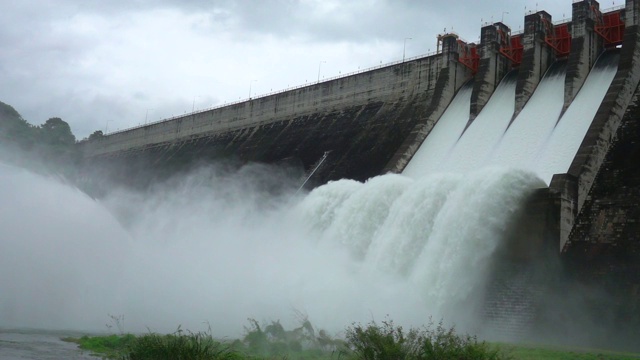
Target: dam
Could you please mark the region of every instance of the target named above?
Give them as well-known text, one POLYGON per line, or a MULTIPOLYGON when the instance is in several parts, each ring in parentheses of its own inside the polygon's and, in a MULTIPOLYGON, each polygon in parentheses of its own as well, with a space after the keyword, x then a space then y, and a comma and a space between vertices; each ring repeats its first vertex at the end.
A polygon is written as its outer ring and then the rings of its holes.
MULTIPOLYGON (((482 297, 483 322, 493 327, 495 336, 529 331, 555 316, 539 314, 538 308, 560 300, 542 297, 548 286, 562 288, 562 281, 539 274, 565 268, 573 280, 615 295, 617 307, 599 299, 588 303, 590 309, 606 309, 613 326, 635 337, 640 306, 639 216, 637 206, 640 199, 638 104, 640 73, 640 0, 627 0, 625 5, 604 10, 596 0, 574 1, 571 20, 554 23, 552 15, 542 10, 526 14, 524 30, 517 34, 501 21, 481 27, 479 44, 465 42, 452 32, 438 35, 436 53, 285 91, 112 133, 79 144, 84 155, 84 176, 97 188, 105 181, 143 187, 206 162, 226 161, 237 164, 259 162, 300 168, 311 192, 305 202, 322 203, 323 235, 345 245, 366 267, 374 265, 407 277, 412 284, 426 283, 443 290, 426 296, 444 315, 466 317, 454 310, 450 294, 482 297), (492 270, 482 290, 469 283, 456 283, 470 264, 492 270), (504 261, 489 264, 484 251, 501 255, 496 237, 511 238, 504 261), (449 248, 472 248, 479 257, 456 257, 449 248), (479 215, 497 213, 502 209, 513 209, 509 219, 479 215), (436 268, 415 268, 418 263, 436 264, 444 259, 452 260, 436 268), (354 215, 362 205, 367 219, 354 215), (522 200, 528 205, 521 209, 516 204, 522 200)), ((556 317, 571 323, 574 313, 556 317)))

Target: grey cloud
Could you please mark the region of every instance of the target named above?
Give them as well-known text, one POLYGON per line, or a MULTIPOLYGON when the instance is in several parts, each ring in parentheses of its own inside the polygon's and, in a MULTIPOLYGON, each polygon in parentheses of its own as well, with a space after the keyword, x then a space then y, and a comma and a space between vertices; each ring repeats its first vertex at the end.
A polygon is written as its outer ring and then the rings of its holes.
MULTIPOLYGON (((505 11, 510 13, 506 18, 520 21, 510 25, 516 30, 523 19, 525 4, 535 4, 534 0, 518 2, 503 0, 489 2, 454 0, 445 1, 391 0, 337 1, 331 11, 321 10, 329 1, 273 0, 193 0, 189 1, 169 0, 59 0, 55 2, 0 0, 0 84, 0 100, 12 104, 30 122, 38 124, 53 116, 78 119, 70 125, 80 138, 97 129, 103 129, 109 119, 127 118, 144 119, 145 109, 161 100, 148 98, 144 86, 114 95, 100 92, 106 80, 113 76, 108 69, 89 67, 89 71, 79 71, 82 61, 113 34, 110 30, 129 26, 149 11, 172 10, 202 18, 202 22, 192 24, 193 32, 214 38, 222 35, 233 38, 239 43, 254 43, 268 36, 296 45, 348 43, 363 46, 381 43, 392 44, 400 57, 405 37, 413 38, 406 43, 408 55, 419 55, 435 49, 437 33, 445 28, 458 32, 469 41, 474 41, 480 34, 480 19, 497 21, 505 11), (64 26, 79 19, 105 22, 94 34, 64 26)), ((177 99, 153 106, 155 114, 178 114, 191 109, 191 100, 177 99)), ((128 54, 117 53, 107 61, 116 69, 119 61, 129 62, 128 54)), ((562 17, 559 5, 547 5, 547 9, 556 19, 562 17)), ((145 36, 162 38, 165 34, 139 32, 119 36, 145 36)), ((153 61, 164 62, 162 53, 148 54, 153 61)), ((565 9, 571 7, 570 0, 564 0, 565 9)), ((135 79, 136 73, 121 75, 135 79)), ((304 81, 292 78, 292 84, 304 81)), ((121 127, 114 121, 110 126, 121 127)), ((218 49, 205 49, 209 51, 225 51, 218 49)), ((170 69, 175 64, 164 64, 170 69)), ((169 22, 166 30, 172 30, 169 22)))

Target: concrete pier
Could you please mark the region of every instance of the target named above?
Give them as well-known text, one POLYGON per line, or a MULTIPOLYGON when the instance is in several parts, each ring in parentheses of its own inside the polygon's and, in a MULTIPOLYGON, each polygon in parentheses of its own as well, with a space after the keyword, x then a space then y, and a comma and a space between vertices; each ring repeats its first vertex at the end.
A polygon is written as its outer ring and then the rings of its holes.
POLYGON ((482 27, 481 34, 480 52, 481 56, 478 72, 475 76, 473 92, 471 96, 470 117, 472 121, 480 112, 489 100, 491 96, 501 80, 511 68, 511 61, 499 52, 501 47, 507 45, 503 43, 506 40, 505 35, 510 35, 510 28, 501 22, 493 24, 482 27))
POLYGON ((597 14, 595 10, 599 11, 599 5, 597 1, 593 0, 584 0, 572 3, 571 38, 571 52, 568 59, 567 73, 565 80, 565 89, 564 104, 562 112, 563 114, 571 103, 581 88, 589 72, 603 49, 603 39, 594 32, 597 14))
MULTIPOLYGON (((618 130, 623 121, 634 121, 635 114, 630 106, 638 95, 638 86, 640 82, 640 27, 638 23, 640 9, 635 0, 627 0, 625 12, 626 23, 618 70, 568 171, 569 176, 555 175, 550 187, 551 191, 557 194, 571 194, 562 196, 566 205, 562 214, 561 222, 571 229, 575 221, 576 217, 580 216, 586 202, 591 199, 590 194, 600 175, 608 171, 607 167, 603 165, 606 157, 619 135, 618 130), (576 189, 567 193, 566 188, 576 189), (568 181, 575 184, 567 184, 568 181)), ((575 241, 574 234, 563 231, 561 235, 561 243, 565 249, 568 243, 575 241)))
MULTIPOLYGON (((343 178, 362 180, 388 172, 401 172, 420 146, 462 85, 473 78, 474 84, 470 114, 471 119, 480 112, 504 75, 514 64, 499 51, 509 30, 505 24, 496 23, 482 28, 479 66, 474 78, 471 70, 460 62, 460 44, 455 34, 441 35, 441 51, 437 54, 391 65, 215 109, 189 114, 162 122, 119 132, 80 145, 89 164, 128 162, 125 170, 112 176, 123 178, 152 169, 169 172, 195 162, 229 158, 241 162, 277 162, 294 160, 306 171, 319 162, 325 152, 331 151, 314 178, 316 184, 343 178)), ((550 197, 559 214, 559 248, 565 248, 572 240, 574 225, 601 173, 606 172, 605 159, 616 140, 620 124, 635 113, 625 113, 631 104, 640 80, 640 0, 627 0, 624 12, 625 29, 618 71, 567 173, 555 175, 550 185, 550 197)), ((576 96, 603 47, 603 39, 595 32, 599 19, 599 4, 594 0, 574 1, 571 25, 571 46, 564 92, 564 109, 576 96)), ((547 69, 557 56, 546 40, 553 26, 551 15, 543 11, 526 15, 522 42, 524 47, 516 88, 516 115, 525 105, 547 69)))
POLYGON ((548 29, 547 24, 552 23, 552 18, 550 14, 544 11, 540 11, 525 16, 523 40, 524 51, 522 63, 519 68, 518 78, 516 88, 516 97, 515 108, 513 119, 515 119, 530 98, 548 68, 555 59, 553 51, 545 42, 545 38, 548 29))
MULTIPOLYGON (((481 42, 471 56, 456 34, 440 34, 438 54, 408 60, 214 109, 184 115, 161 122, 122 131, 80 144, 84 157, 86 178, 111 181, 144 187, 200 163, 214 161, 235 166, 251 162, 284 164, 304 175, 315 169, 309 187, 344 178, 362 181, 381 174, 402 172, 439 120, 459 89, 466 83, 473 82, 468 126, 486 105, 503 77, 514 68, 518 69, 513 120, 526 105, 548 68, 558 59, 568 63, 563 92, 563 113, 576 98, 598 57, 612 42, 603 40, 602 28, 605 23, 597 0, 573 1, 571 23, 553 24, 551 15, 543 11, 526 15, 524 33, 517 38, 517 46, 512 46, 509 26, 500 22, 481 28, 481 42), (556 27, 560 25, 564 48, 559 49, 553 41, 558 38, 556 27), (510 46, 519 49, 517 62, 505 49, 510 46), (469 59, 479 66, 470 68, 469 59)), ((640 213, 640 124, 640 0, 626 0, 622 18, 625 22, 617 72, 566 173, 554 175, 548 188, 538 189, 523 211, 507 229, 514 246, 508 249, 508 260, 489 285, 486 309, 487 325, 514 333, 536 320, 535 291, 545 282, 568 263, 586 283, 606 286, 621 293, 621 298, 640 308, 640 213), (531 281, 540 269, 533 253, 554 263, 544 277, 531 281), (521 304, 526 307, 508 307, 504 304, 521 304), (511 319, 513 327, 503 326, 511 319)), ((464 125, 466 113, 457 115, 456 131, 464 125)), ((512 99, 498 99, 510 113, 512 99)), ((450 131, 454 142, 459 139, 459 132, 450 131)))
POLYGON ((166 121, 115 133, 94 141, 80 144, 87 158, 127 157, 139 164, 153 163, 158 167, 167 162, 187 162, 198 153, 201 161, 232 156, 241 161, 260 161, 273 162, 296 157, 307 171, 327 151, 331 151, 331 155, 315 175, 321 183, 346 177, 364 180, 381 172, 398 172, 402 170, 448 105, 455 93, 472 75, 470 70, 458 61, 458 44, 456 35, 443 35, 441 51, 437 54, 392 65, 216 109, 190 114, 166 121))
POLYGON ((453 98, 457 90, 467 81, 471 78, 471 72, 458 61, 457 35, 444 36, 443 42, 444 52, 448 57, 443 63, 443 67, 438 75, 438 79, 432 96, 429 102, 429 105, 408 136, 385 167, 383 172, 400 173, 406 166, 435 125, 453 98))

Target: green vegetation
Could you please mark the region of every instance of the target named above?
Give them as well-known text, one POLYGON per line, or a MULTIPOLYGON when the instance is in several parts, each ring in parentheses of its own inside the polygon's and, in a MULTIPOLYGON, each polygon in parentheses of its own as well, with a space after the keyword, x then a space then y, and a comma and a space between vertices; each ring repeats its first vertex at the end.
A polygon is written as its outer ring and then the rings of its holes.
POLYGON ((36 128, 23 119, 21 115, 11 106, 0 101, 0 143, 6 144, 13 143, 18 145, 25 150, 30 150, 36 142, 36 128))
POLYGON ((79 339, 64 339, 78 343, 81 348, 108 359, 134 360, 193 359, 203 360, 216 359, 336 359, 352 360, 361 359, 391 360, 402 359, 446 359, 464 360, 503 359, 526 360, 540 359, 567 360, 571 359, 600 360, 640 360, 640 354, 633 354, 530 345, 494 344, 479 341, 473 336, 456 334, 453 328, 445 328, 442 323, 430 325, 424 328, 406 330, 390 321, 383 321, 381 325, 374 322, 365 325, 355 324, 346 329, 345 340, 331 338, 322 330, 316 330, 306 318, 302 318, 300 326, 288 331, 277 321, 262 325, 250 318, 243 339, 225 342, 214 339, 209 332, 192 333, 178 329, 174 334, 164 335, 153 333, 136 336, 129 334, 89 337, 85 336, 79 339))
POLYGON ((306 317, 302 317, 300 326, 288 332, 277 320, 263 327, 254 319, 249 319, 250 326, 245 328, 245 335, 242 340, 236 340, 231 344, 233 349, 251 358, 278 358, 313 359, 323 359, 330 358, 332 354, 345 354, 348 350, 345 342, 339 339, 333 339, 323 330, 315 330, 306 317))
MULTIPOLYGON (((173 334, 163 335, 152 333, 137 336, 129 334, 75 338, 67 338, 63 340, 77 343, 81 349, 89 351, 106 359, 138 360, 165 359, 316 359, 344 358, 348 350, 343 341, 332 339, 322 330, 316 331, 305 318, 300 327, 287 331, 277 320, 263 327, 255 320, 249 318, 249 326, 245 328, 245 336, 241 339, 225 342, 214 339, 209 332, 191 333, 179 329, 173 334)), ((110 315, 111 319, 117 325, 121 323, 121 318, 110 315)))
POLYGON ((230 342, 221 342, 213 338, 210 333, 193 333, 180 330, 168 335, 162 335, 151 333, 138 336, 130 335, 115 335, 99 337, 85 337, 70 340, 78 343, 82 349, 88 350, 110 359, 137 360, 158 359, 410 359, 504 359, 498 349, 468 336, 457 336, 453 329, 446 329, 440 324, 434 329, 411 329, 405 333, 402 327, 397 327, 390 321, 386 321, 381 325, 371 323, 365 326, 354 325, 346 330, 346 340, 332 338, 324 330, 316 330, 306 318, 302 318, 301 326, 288 331, 277 321, 264 325, 259 324, 256 320, 250 319, 243 338, 230 342))
POLYGON ((76 145, 76 139, 67 123, 58 117, 49 118, 42 126, 35 126, 26 121, 14 108, 7 104, 0 102, 0 143, 3 147, 0 152, 0 160, 6 161, 38 171, 48 171, 68 175, 79 159, 79 155, 76 145))
POLYGON ((522 360, 536 360, 540 359, 557 360, 636 360, 640 359, 640 354, 623 353, 603 350, 583 349, 574 349, 561 347, 541 346, 537 345, 511 344, 499 344, 498 346, 513 359, 522 360))
POLYGON ((103 132, 101 130, 97 130, 88 137, 88 140, 95 140, 101 138, 105 136, 103 132))
POLYGON ((110 359, 116 359, 138 338, 131 334, 125 334, 123 335, 93 336, 84 336, 80 338, 64 338, 61 340, 65 341, 77 343, 81 349, 89 351, 93 354, 110 359))
POLYGON ((355 358, 366 360, 389 359, 440 359, 444 360, 473 359, 508 359, 496 346, 479 341, 474 337, 467 335, 462 336, 455 333, 453 328, 446 329, 441 322, 434 328, 432 323, 429 327, 422 329, 413 328, 406 331, 400 326, 395 326, 392 321, 383 321, 381 326, 373 322, 365 326, 355 325, 347 330, 346 338, 355 358))
POLYGON ((234 351, 227 345, 225 345, 213 339, 209 334, 201 333, 192 333, 184 334, 180 331, 168 335, 148 334, 139 337, 132 341, 120 358, 124 360, 163 360, 188 359, 201 360, 216 359, 223 360, 242 359, 243 357, 238 352, 234 351))
POLYGON ((191 333, 185 334, 180 330, 173 334, 163 335, 153 333, 137 336, 130 334, 71 338, 63 338, 64 341, 77 343, 81 349, 86 350, 97 356, 107 359, 138 360, 152 359, 156 360, 170 359, 243 359, 239 354, 231 350, 231 347, 214 340, 210 335, 202 333, 191 333))

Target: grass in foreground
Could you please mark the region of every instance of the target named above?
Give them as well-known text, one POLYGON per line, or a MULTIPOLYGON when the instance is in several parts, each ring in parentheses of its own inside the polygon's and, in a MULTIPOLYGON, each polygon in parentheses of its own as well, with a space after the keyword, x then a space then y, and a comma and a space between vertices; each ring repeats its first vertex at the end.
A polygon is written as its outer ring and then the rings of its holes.
POLYGON ((435 328, 432 323, 428 327, 419 329, 413 328, 406 331, 400 326, 395 326, 392 321, 383 321, 381 326, 373 322, 365 326, 355 325, 347 329, 346 339, 352 354, 353 358, 367 360, 390 359, 414 359, 419 360, 426 359, 458 360, 463 359, 496 360, 508 359, 498 347, 478 340, 474 337, 467 335, 459 335, 455 333, 454 328, 445 328, 441 322, 435 328))
POLYGON ((532 345, 492 344, 479 341, 474 336, 456 334, 453 328, 445 328, 441 323, 423 328, 406 330, 390 321, 384 321, 381 325, 374 322, 366 325, 354 324, 346 330, 345 340, 331 338, 322 330, 316 331, 305 318, 300 327, 287 331, 277 322, 262 326, 252 319, 243 338, 230 342, 218 342, 208 333, 193 333, 180 330, 166 336, 153 333, 137 336, 129 334, 65 339, 79 344, 80 348, 90 351, 106 359, 139 360, 171 360, 295 359, 333 359, 394 360, 398 359, 413 360, 433 359, 446 360, 496 360, 511 359, 518 360, 541 359, 564 360, 572 359, 625 360, 640 359, 640 354, 635 354, 538 346, 532 345))
POLYGON ((555 360, 636 360, 640 359, 640 354, 627 353, 603 350, 585 349, 570 348, 547 346, 530 345, 520 344, 499 344, 498 346, 507 354, 514 359, 521 360, 536 360, 540 359, 555 360))
POLYGON ((228 360, 243 359, 242 355, 232 350, 229 346, 216 341, 209 335, 201 333, 195 333, 183 334, 179 332, 177 333, 168 335, 148 334, 138 337, 125 351, 121 359, 126 360, 176 360, 183 359, 206 360, 211 359, 228 360))
POLYGON ((241 355, 231 350, 231 348, 215 340, 209 335, 202 333, 184 333, 178 329, 176 333, 164 335, 152 333, 138 336, 130 334, 120 335, 99 336, 75 338, 63 338, 64 341, 77 343, 79 347, 105 359, 140 360, 152 359, 157 360, 196 359, 200 360, 215 359, 225 360, 244 359, 241 355))
POLYGON ((84 336, 80 338, 62 338, 63 341, 78 343, 80 349, 86 350, 97 356, 102 356, 103 358, 114 359, 119 358, 130 345, 137 340, 137 336, 130 334, 123 335, 93 336, 84 336))

